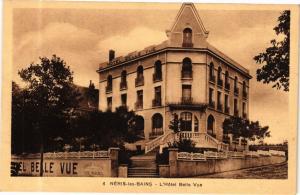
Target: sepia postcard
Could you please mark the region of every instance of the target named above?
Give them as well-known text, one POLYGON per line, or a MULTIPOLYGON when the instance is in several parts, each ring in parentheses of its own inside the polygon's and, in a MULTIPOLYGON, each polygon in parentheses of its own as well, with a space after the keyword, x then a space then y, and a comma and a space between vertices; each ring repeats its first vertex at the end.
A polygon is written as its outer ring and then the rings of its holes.
POLYGON ((0 191, 101 192, 128 192, 242 194, 295 194, 296 190, 298 65, 299 61, 299 5, 227 4, 204 4, 188 2, 174 3, 63 1, 5 0, 4 5, 2 99, 0 178, 0 191))

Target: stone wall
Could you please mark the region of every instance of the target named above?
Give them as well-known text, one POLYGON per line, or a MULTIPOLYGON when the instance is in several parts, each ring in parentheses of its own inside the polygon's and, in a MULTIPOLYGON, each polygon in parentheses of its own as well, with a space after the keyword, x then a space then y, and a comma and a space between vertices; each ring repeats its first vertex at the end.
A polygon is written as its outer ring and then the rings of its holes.
POLYGON ((285 161, 285 157, 279 156, 270 156, 250 158, 234 159, 230 158, 226 159, 210 159, 205 161, 183 160, 177 160, 177 149, 169 149, 169 165, 165 166, 159 166, 160 177, 190 177, 222 172, 242 169, 247 168, 256 167, 266 165, 281 163, 285 161))
MULTIPOLYGON (((60 176, 77 177, 88 177, 92 176, 101 177, 118 177, 118 148, 109 148, 109 157, 105 158, 95 158, 91 157, 87 158, 75 158, 77 157, 69 158, 43 158, 43 176, 52 176, 56 177, 60 176)), ((20 163, 21 167, 20 168, 19 174, 25 176, 40 176, 41 167, 40 162, 40 158, 38 157, 31 158, 24 156, 13 156, 11 161, 16 163, 20 163)))

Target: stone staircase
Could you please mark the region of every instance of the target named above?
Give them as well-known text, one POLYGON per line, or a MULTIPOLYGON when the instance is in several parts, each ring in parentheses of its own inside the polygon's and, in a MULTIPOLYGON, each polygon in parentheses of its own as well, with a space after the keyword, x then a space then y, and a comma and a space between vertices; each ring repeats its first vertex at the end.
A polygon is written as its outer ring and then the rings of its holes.
POLYGON ((128 177, 142 178, 155 178, 159 177, 158 168, 157 169, 156 158, 156 151, 151 151, 153 152, 143 155, 135 156, 131 157, 131 161, 132 161, 131 165, 128 170, 128 177))

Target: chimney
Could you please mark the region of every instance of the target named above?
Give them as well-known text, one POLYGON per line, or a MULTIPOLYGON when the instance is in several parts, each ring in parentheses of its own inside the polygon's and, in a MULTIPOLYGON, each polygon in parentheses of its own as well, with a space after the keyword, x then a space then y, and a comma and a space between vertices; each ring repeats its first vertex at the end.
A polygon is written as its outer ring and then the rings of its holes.
POLYGON ((113 50, 109 50, 109 62, 113 60, 115 57, 115 51, 113 50))

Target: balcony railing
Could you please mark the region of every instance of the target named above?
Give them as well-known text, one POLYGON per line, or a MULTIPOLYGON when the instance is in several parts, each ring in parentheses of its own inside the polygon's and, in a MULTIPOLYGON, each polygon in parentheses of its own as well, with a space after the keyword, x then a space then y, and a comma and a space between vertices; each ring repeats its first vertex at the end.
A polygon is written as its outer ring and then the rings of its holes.
POLYGON ((182 47, 193 47, 193 43, 184 43, 186 42, 182 43, 182 47))
POLYGON ((153 82, 163 81, 162 80, 162 74, 160 73, 154 73, 153 76, 153 82))
POLYGON ((127 81, 122 81, 124 82, 120 82, 120 90, 126 90, 127 88, 127 81))
POLYGON ((214 101, 210 101, 208 106, 211 108, 215 109, 215 102, 214 101))
POLYGON ((235 87, 234 90, 234 94, 237 95, 239 94, 239 88, 235 87))
POLYGON ((222 111, 223 111, 223 105, 221 104, 217 104, 217 110, 222 111))
POLYGON ((225 106, 225 113, 228 114, 229 114, 230 110, 231 109, 227 106, 225 106))
POLYGON ((106 88, 106 93, 111 93, 112 91, 112 85, 108 85, 110 86, 106 86, 106 87, 105 90, 106 88))
POLYGON ((135 108, 136 110, 143 109, 143 102, 136 102, 135 104, 135 108))
POLYGON ((225 88, 226 90, 230 90, 230 83, 226 83, 225 81, 225 88))
POLYGON ((163 105, 161 103, 161 99, 153 99, 152 102, 152 107, 157 107, 163 105))
POLYGON ((164 133, 162 128, 153 128, 151 132, 149 133, 149 137, 152 138, 160 136, 164 134, 164 133))
POLYGON ((216 78, 215 77, 214 75, 210 75, 209 77, 209 81, 213 83, 215 83, 216 78))
POLYGON ((192 104, 193 102, 193 101, 192 97, 182 97, 181 99, 181 103, 184 104, 192 104))
POLYGON ((238 110, 234 110, 234 116, 238 117, 239 115, 239 111, 238 110))
POLYGON ((140 76, 142 77, 138 77, 135 79, 135 83, 136 87, 139 86, 145 85, 144 84, 144 76, 140 76))
POLYGON ((223 80, 219 79, 218 80, 217 82, 218 86, 223 87, 223 80))
POLYGON ((247 94, 248 95, 246 91, 243 91, 243 98, 247 98, 247 94))
POLYGON ((182 79, 192 79, 193 77, 193 71, 182 71, 181 74, 182 79))

